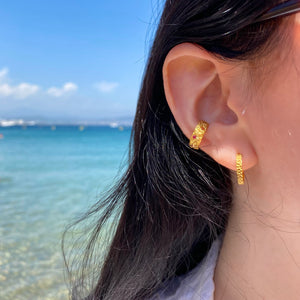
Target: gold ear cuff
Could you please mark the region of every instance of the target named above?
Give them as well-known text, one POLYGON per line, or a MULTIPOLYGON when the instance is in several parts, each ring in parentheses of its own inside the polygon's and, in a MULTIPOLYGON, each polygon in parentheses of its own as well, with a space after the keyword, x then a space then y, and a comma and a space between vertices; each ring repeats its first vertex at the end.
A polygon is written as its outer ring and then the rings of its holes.
POLYGON ((200 145, 203 138, 207 130, 209 125, 208 123, 204 121, 200 121, 197 125, 190 139, 189 146, 194 149, 197 150, 200 148, 200 145))
POLYGON ((237 177, 237 181, 239 185, 243 185, 244 183, 244 174, 242 160, 242 156, 239 152, 236 156, 236 167, 237 177))

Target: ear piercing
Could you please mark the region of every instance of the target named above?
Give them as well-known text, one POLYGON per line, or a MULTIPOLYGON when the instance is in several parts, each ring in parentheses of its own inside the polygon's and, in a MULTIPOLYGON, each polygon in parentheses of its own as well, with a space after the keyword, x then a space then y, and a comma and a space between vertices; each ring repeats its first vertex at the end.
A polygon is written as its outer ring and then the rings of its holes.
POLYGON ((242 156, 239 152, 236 156, 236 167, 237 177, 237 181, 239 185, 243 185, 244 183, 244 174, 242 160, 242 156))
POLYGON ((197 125, 190 139, 189 146, 194 149, 197 150, 200 148, 200 145, 203 138, 208 128, 209 124, 206 122, 201 120, 197 125))
MULTIPOLYGON (((193 133, 190 139, 189 144, 190 147, 196 150, 199 150, 201 142, 209 126, 209 125, 206 121, 201 120, 197 125, 195 128, 193 133)), ((237 152, 236 159, 236 165, 237 181, 239 185, 243 185, 244 183, 244 176, 243 165, 242 154, 238 153, 237 152)))

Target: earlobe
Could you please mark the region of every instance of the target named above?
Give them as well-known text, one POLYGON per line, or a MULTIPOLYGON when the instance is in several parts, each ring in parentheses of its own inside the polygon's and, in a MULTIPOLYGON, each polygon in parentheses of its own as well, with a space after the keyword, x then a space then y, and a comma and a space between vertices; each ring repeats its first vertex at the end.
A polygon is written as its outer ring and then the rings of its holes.
POLYGON ((243 153, 243 167, 245 170, 256 164, 257 160, 254 149, 244 130, 244 124, 242 124, 242 113, 229 104, 233 97, 239 97, 239 91, 234 90, 235 88, 236 76, 239 76, 239 72, 226 62, 218 59, 199 46, 189 43, 185 43, 176 46, 170 51, 165 60, 163 68, 163 76, 165 93, 168 104, 178 125, 187 138, 190 139, 197 125, 201 120, 206 122, 210 125, 201 143, 200 148, 218 162, 229 169, 236 170, 236 153, 243 153))

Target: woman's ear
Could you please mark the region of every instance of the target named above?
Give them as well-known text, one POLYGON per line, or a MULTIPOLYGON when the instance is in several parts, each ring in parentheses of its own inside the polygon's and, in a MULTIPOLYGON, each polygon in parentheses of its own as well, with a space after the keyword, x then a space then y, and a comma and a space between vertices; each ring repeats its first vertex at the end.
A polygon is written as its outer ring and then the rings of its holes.
POLYGON ((200 120, 206 121, 210 125, 200 146, 199 147, 219 163, 228 168, 234 170, 236 169, 236 154, 241 153, 243 157, 243 167, 245 170, 254 166, 257 162, 257 157, 252 144, 247 135, 246 124, 243 118, 243 105, 245 98, 242 87, 236 83, 241 82, 242 68, 235 67, 231 64, 216 57, 197 45, 189 43, 184 43, 174 47, 168 54, 163 65, 163 77, 165 94, 169 106, 178 125, 187 138, 190 139, 194 129, 200 120))

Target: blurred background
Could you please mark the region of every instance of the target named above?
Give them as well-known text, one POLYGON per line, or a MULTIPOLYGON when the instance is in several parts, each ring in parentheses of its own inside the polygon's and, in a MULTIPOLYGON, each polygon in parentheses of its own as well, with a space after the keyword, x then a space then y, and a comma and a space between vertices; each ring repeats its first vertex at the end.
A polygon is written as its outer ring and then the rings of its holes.
POLYGON ((66 226, 98 200, 102 193, 113 185, 126 163, 130 134, 140 85, 149 49, 160 11, 162 1, 140 0, 125 1, 39 0, 1 1, 0 10, 0 299, 68 299, 68 292, 64 277, 64 268, 61 247, 61 237, 66 226))

